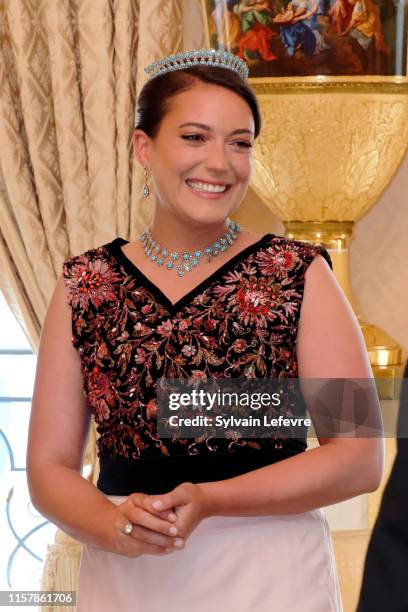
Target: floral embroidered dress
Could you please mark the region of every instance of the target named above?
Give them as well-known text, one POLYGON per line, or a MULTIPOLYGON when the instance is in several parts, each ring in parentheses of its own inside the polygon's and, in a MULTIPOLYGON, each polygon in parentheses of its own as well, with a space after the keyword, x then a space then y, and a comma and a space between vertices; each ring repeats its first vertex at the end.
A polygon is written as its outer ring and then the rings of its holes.
POLYGON ((306 270, 317 254, 321 254, 332 268, 330 257, 324 247, 268 234, 234 256, 174 304, 126 256, 121 248, 127 241, 122 238, 65 260, 63 269, 72 315, 72 342, 80 354, 85 396, 99 433, 97 443, 100 466, 98 489, 109 495, 126 495, 138 491, 154 494, 170 490, 182 482, 201 482, 229 478, 291 456, 306 449, 306 439, 160 439, 157 433, 157 386, 159 378, 229 377, 250 377, 254 378, 297 377, 296 343, 306 270))

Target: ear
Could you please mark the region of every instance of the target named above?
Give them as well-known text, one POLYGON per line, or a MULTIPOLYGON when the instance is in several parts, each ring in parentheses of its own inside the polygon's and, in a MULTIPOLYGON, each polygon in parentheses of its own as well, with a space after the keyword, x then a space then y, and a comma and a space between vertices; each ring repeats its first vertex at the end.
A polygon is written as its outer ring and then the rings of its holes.
POLYGON ((136 158, 139 163, 143 168, 150 168, 150 152, 151 140, 149 136, 143 131, 139 129, 135 129, 133 135, 133 145, 136 158))

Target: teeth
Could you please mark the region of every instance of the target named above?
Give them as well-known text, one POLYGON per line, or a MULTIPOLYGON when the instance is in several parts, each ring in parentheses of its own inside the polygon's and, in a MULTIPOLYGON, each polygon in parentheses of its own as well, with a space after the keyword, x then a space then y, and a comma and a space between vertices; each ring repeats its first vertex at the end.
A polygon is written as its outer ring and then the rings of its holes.
POLYGON ((192 188, 198 191, 217 193, 221 193, 225 191, 226 191, 227 187, 225 185, 223 186, 219 185, 215 185, 199 182, 194 182, 187 180, 187 184, 192 188))

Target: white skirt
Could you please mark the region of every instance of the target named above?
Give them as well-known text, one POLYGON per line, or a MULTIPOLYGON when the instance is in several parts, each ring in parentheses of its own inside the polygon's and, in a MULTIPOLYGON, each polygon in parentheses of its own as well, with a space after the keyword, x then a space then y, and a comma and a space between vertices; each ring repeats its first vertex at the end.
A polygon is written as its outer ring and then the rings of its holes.
MULTIPOLYGON (((343 612, 329 527, 323 509, 317 509, 306 513, 287 515, 246 517, 214 516, 203 520, 186 540, 184 549, 164 556, 144 555, 134 558, 108 552, 93 546, 84 545, 81 559, 77 595, 77 612, 213 612, 337 612, 343 612)), ((117 504, 122 503, 127 497, 107 495, 108 499, 117 504)))

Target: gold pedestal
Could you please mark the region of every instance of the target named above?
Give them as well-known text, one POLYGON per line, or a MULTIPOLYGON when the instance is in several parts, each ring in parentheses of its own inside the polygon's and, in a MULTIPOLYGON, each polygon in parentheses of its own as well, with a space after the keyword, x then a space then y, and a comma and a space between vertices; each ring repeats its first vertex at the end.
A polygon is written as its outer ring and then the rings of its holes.
MULTIPOLYGON (((352 308, 356 312, 356 306, 352 296, 349 269, 349 247, 353 232, 354 222, 350 221, 343 222, 339 221, 283 221, 288 238, 310 242, 317 244, 323 244, 328 250, 332 259, 334 272, 352 308)), ((365 340, 368 353, 375 377, 389 382, 381 386, 381 397, 395 397, 398 390, 396 381, 402 377, 403 368, 401 346, 384 331, 378 327, 368 323, 357 315, 365 340)))

